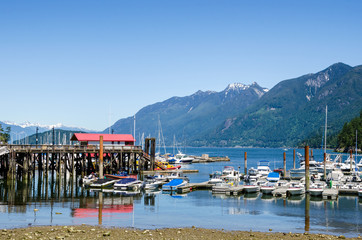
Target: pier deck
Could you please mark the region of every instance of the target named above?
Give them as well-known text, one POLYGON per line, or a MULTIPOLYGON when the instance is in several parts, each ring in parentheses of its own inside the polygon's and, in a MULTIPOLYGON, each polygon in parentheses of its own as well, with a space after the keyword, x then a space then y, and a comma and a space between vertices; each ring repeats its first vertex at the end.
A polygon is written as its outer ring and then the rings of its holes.
POLYGON ((322 192, 323 199, 333 199, 331 200, 337 199, 338 195, 338 189, 333 189, 333 188, 331 189, 324 189, 323 194, 322 192))

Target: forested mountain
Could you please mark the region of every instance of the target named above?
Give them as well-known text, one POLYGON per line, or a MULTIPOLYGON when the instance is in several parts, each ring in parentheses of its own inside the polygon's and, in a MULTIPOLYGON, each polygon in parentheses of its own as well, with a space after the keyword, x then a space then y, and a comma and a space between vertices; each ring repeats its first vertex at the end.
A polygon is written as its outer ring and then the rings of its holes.
POLYGON ((194 145, 203 146, 207 145, 220 146, 234 146, 238 145, 247 146, 275 147, 294 146, 323 129, 325 117, 324 111, 327 104, 328 106, 328 130, 330 134, 339 131, 342 127, 344 123, 350 120, 358 114, 362 105, 362 67, 358 66, 353 68, 342 63, 337 63, 320 72, 313 74, 309 74, 293 79, 283 81, 278 84, 247 109, 234 118, 227 118, 222 125, 215 130, 203 136, 199 137, 193 141, 194 145))
POLYGON ((356 142, 357 139, 357 147, 358 149, 362 149, 362 111, 361 111, 359 116, 353 119, 349 122, 344 124, 344 125, 341 131, 339 132, 338 137, 338 144, 337 148, 342 151, 347 151, 351 149, 355 150, 356 142))
MULTIPOLYGON (((159 122, 162 126, 162 130, 166 144, 172 144, 175 135, 176 141, 180 142, 186 139, 188 144, 190 140, 197 136, 203 135, 214 129, 228 118, 235 116, 247 108, 248 106, 256 101, 268 90, 261 87, 256 83, 249 85, 235 84, 231 84, 224 90, 220 92, 206 91, 207 92, 199 91, 190 96, 182 97, 174 97, 162 102, 156 103, 143 108, 136 114, 136 138, 138 142, 142 133, 146 136, 158 137, 159 122)), ((133 133, 133 117, 118 120, 111 128, 114 133, 133 133)), ((108 133, 110 129, 106 129, 104 132, 108 133)))

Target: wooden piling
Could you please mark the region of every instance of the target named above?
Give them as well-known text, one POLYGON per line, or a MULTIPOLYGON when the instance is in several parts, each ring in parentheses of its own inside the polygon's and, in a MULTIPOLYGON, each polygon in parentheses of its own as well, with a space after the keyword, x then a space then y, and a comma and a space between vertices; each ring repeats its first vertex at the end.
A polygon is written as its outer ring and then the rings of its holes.
POLYGON ((244 174, 247 175, 247 152, 244 152, 244 174))
POLYGON ((310 184, 309 179, 309 146, 305 146, 305 189, 306 193, 309 193, 309 182, 310 184))
POLYGON ((101 134, 100 139, 100 144, 99 159, 100 160, 99 165, 99 178, 102 179, 103 179, 103 137, 101 134))
POLYGON ((283 175, 285 179, 286 176, 286 152, 284 152, 283 155, 283 175))

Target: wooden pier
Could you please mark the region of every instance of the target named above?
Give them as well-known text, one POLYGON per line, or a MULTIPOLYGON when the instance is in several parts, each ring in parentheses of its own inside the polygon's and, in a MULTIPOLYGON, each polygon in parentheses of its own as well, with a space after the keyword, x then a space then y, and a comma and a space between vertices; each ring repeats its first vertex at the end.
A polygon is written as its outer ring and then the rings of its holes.
MULTIPOLYGON (((0 145, 1 152, 0 157, 0 177, 10 179, 20 178, 27 179, 34 175, 36 171, 47 176, 56 173, 57 177, 68 175, 72 177, 88 175, 93 172, 99 172, 100 156, 100 148, 96 145, 89 145, 85 146, 77 145, 0 145)), ((137 174, 141 171, 153 170, 155 163, 155 138, 146 139, 146 146, 144 151, 140 146, 127 145, 129 146, 119 146, 113 145, 104 147, 103 152, 103 157, 104 163, 103 167, 104 173, 114 174, 120 171, 124 171, 130 174, 137 174)))

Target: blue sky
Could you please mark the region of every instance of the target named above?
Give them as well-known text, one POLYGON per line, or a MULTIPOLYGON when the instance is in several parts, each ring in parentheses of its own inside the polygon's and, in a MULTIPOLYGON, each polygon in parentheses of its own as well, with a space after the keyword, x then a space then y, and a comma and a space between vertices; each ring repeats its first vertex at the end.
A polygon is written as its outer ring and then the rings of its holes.
POLYGON ((237 0, 217 1, 207 0, 157 1, 149 0, 63 1, 26 1, 6 0, 0 2, 0 73, 2 105, 0 119, 18 122, 28 121, 44 124, 62 123, 101 131, 120 118, 131 116, 146 105, 165 100, 173 96, 187 96, 199 90, 221 91, 230 83, 239 82, 247 84, 255 82, 264 87, 271 88, 280 81, 319 71, 336 62, 342 62, 354 66, 362 64, 362 1, 245 1, 237 0))

